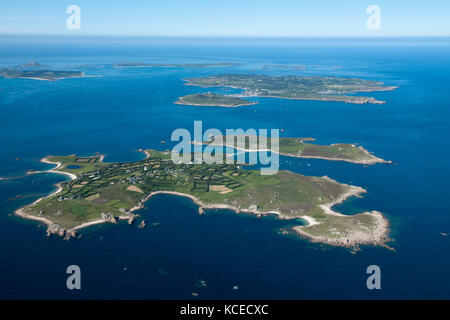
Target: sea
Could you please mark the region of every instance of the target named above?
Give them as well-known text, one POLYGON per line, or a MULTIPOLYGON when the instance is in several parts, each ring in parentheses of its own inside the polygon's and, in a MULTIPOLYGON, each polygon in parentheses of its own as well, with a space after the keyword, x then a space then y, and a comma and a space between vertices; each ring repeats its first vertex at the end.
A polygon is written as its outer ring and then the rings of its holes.
POLYGON ((292 39, 56 37, 2 36, 0 40, 0 68, 8 68, 34 61, 56 70, 80 70, 93 77, 47 81, 0 78, 0 142, 0 233, 0 299, 450 299, 450 38, 292 39), (280 169, 311 176, 328 176, 340 182, 363 187, 368 191, 362 198, 352 198, 333 208, 346 215, 375 210, 382 212, 390 221, 391 251, 383 247, 363 246, 358 251, 313 243, 290 232, 290 227, 303 222, 233 213, 226 210, 209 210, 203 215, 198 214, 197 207, 191 200, 170 195, 159 195, 151 198, 139 213, 148 224, 143 230, 125 223, 97 225, 81 230, 82 238, 66 241, 57 237, 46 237, 44 224, 15 216, 14 211, 55 190, 55 184, 67 180, 65 176, 48 173, 26 175, 29 170, 46 170, 53 166, 39 162, 45 155, 85 155, 104 154, 107 162, 143 160, 140 148, 164 149, 174 147, 170 134, 179 127, 193 131, 194 121, 203 121, 203 129, 282 129, 284 137, 314 137, 319 144, 354 143, 393 163, 368 166, 316 159, 280 158, 280 169), (181 106, 173 103, 181 96, 200 92, 231 93, 232 89, 185 86, 183 79, 224 73, 353 77, 380 81, 398 87, 396 91, 366 93, 387 103, 361 105, 336 102, 288 100, 272 98, 249 98, 259 104, 234 108, 181 106), (114 64, 122 62, 165 64, 183 64, 232 62, 238 65, 201 68, 172 67, 158 68, 116 68, 114 64), (69 290, 66 285, 69 265, 78 265, 81 271, 81 290, 69 290), (372 265, 380 266, 381 289, 369 290, 367 268, 372 265))

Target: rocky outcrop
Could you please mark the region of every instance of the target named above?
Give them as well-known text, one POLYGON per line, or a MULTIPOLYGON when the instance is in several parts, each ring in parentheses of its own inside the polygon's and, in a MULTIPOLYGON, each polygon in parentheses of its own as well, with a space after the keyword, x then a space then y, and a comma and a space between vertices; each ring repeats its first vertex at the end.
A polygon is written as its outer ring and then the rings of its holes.
POLYGON ((135 215, 130 215, 128 219, 128 224, 131 225, 133 224, 135 219, 135 215))
POLYGON ((108 222, 113 223, 117 223, 118 221, 118 217, 117 217, 110 213, 101 213, 101 215, 102 219, 108 222))
POLYGON ((139 226, 137 227, 141 229, 145 227, 146 225, 146 224, 145 220, 142 220, 139 226))
POLYGON ((48 225, 46 233, 47 233, 47 236, 56 235, 63 237, 65 234, 66 230, 58 224, 57 223, 53 223, 49 225, 48 225))
POLYGON ((63 228, 63 227, 56 223, 51 223, 53 224, 48 225, 46 232, 47 236, 49 237, 52 235, 56 235, 64 238, 64 240, 68 240, 71 238, 76 238, 78 234, 76 230, 74 229, 69 229, 67 230, 63 228))
POLYGON ((66 230, 66 234, 65 235, 64 240, 69 240, 71 238, 77 238, 78 234, 76 230, 72 229, 68 229, 70 230, 66 230))

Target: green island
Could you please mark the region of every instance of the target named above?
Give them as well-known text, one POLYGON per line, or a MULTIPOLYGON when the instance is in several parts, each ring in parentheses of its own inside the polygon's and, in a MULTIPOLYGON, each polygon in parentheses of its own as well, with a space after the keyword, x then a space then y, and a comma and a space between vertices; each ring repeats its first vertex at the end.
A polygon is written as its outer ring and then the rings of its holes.
POLYGON ((88 77, 83 73, 85 72, 77 71, 53 70, 27 70, 13 69, 10 68, 6 69, 0 69, 0 76, 7 78, 16 78, 27 79, 42 80, 53 81, 62 79, 73 78, 88 77))
POLYGON ((258 215, 276 214, 283 219, 293 219, 292 231, 312 241, 336 246, 355 247, 363 244, 384 245, 388 240, 389 222, 380 212, 372 211, 349 216, 333 211, 332 206, 350 197, 366 192, 363 188, 340 183, 327 177, 308 177, 288 171, 280 171, 274 176, 261 175, 258 170, 251 170, 237 164, 173 163, 170 151, 147 150, 145 160, 126 163, 105 163, 102 156, 80 157, 75 155, 65 156, 48 156, 40 161, 55 164, 56 168, 46 171, 70 176, 71 180, 60 184, 54 193, 16 211, 22 217, 41 221, 47 224, 47 235, 55 234, 68 238, 77 236, 78 230, 91 225, 105 222, 116 223, 120 219, 126 219, 131 224, 138 216, 133 212, 144 207, 145 201, 155 194, 167 193, 191 198, 199 207, 199 213, 203 214, 205 209, 221 208, 258 215), (308 223, 301 222, 299 218, 308 223))
MULTIPOLYGON (((372 165, 378 163, 391 163, 393 162, 384 160, 373 155, 361 146, 357 147, 355 144, 339 143, 328 145, 320 145, 308 142, 316 140, 312 138, 297 138, 279 137, 278 153, 285 156, 303 158, 315 158, 328 160, 343 161, 359 164, 372 165)), ((236 135, 232 136, 220 136, 212 137, 210 141, 204 142, 201 144, 216 146, 223 146, 245 151, 273 151, 270 138, 265 139, 266 141, 260 141, 260 137, 249 135, 236 135), (240 146, 238 142, 239 138, 242 141, 240 146)))
POLYGON ((352 94, 364 92, 387 91, 395 90, 398 87, 392 86, 386 86, 381 82, 374 81, 355 78, 343 78, 319 76, 308 77, 304 76, 273 76, 253 74, 224 74, 220 75, 185 79, 187 85, 206 87, 225 87, 244 90, 241 94, 233 95, 236 97, 270 97, 288 99, 332 101, 338 101, 357 104, 367 104, 365 103, 379 104, 386 103, 371 97, 351 95, 352 94))
POLYGON ((234 107, 257 104, 257 103, 236 97, 223 95, 219 95, 210 93, 200 93, 198 94, 188 95, 179 98, 174 104, 197 106, 211 106, 230 107, 234 107))
POLYGON ((143 68, 147 67, 152 68, 200 68, 221 67, 228 67, 240 65, 239 63, 224 62, 214 63, 200 63, 178 64, 157 64, 149 63, 129 62, 123 63, 118 63, 114 66, 120 68, 129 68, 133 67, 138 68, 143 68))

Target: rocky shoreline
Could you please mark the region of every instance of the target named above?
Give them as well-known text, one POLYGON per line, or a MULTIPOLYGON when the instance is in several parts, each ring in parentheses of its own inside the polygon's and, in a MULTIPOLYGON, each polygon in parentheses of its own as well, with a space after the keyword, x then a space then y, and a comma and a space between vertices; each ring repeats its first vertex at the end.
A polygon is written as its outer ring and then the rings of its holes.
MULTIPOLYGON (((298 226, 292 228, 295 232, 313 242, 318 242, 334 246, 349 247, 356 247, 360 245, 366 245, 383 246, 390 248, 385 243, 391 240, 388 235, 390 231, 389 226, 389 221, 385 218, 381 212, 375 211, 361 213, 357 215, 371 215, 376 218, 377 224, 376 231, 372 235, 356 233, 350 237, 344 237, 337 239, 320 236, 318 237, 312 236, 303 229, 316 224, 321 223, 309 216, 290 217, 276 211, 261 212, 257 208, 253 209, 243 209, 224 204, 206 204, 197 198, 191 195, 172 191, 157 191, 151 193, 142 200, 139 205, 132 209, 134 211, 144 208, 144 203, 149 200, 152 196, 159 194, 169 194, 189 198, 200 208, 198 210, 199 214, 204 214, 205 210, 210 209, 227 209, 237 213, 243 213, 252 214, 260 217, 266 215, 276 215, 281 219, 294 219, 301 218, 309 224, 306 226, 298 226)), ((331 207, 344 201, 350 197, 359 195, 367 192, 364 188, 346 185, 351 189, 333 202, 325 205, 321 206, 325 214, 340 216, 346 216, 332 210, 331 207)))
POLYGON ((333 238, 322 236, 317 236, 309 234, 307 231, 308 226, 302 226, 294 227, 293 230, 300 235, 312 242, 328 244, 327 245, 351 248, 363 245, 381 246, 393 250, 391 247, 385 244, 391 240, 388 235, 390 231, 390 225, 387 219, 385 219, 382 213, 377 211, 361 213, 360 215, 370 215, 377 220, 377 225, 375 230, 371 236, 365 233, 354 233, 349 235, 333 238))
MULTIPOLYGON (((318 236, 308 233, 308 227, 322 223, 314 220, 310 222, 307 218, 309 225, 294 227, 294 231, 312 242, 328 244, 328 245, 344 247, 357 247, 360 245, 364 245, 383 246, 390 249, 393 249, 385 244, 393 239, 389 238, 390 228, 390 223, 380 211, 371 211, 369 212, 360 213, 356 216, 361 216, 370 215, 376 220, 376 227, 371 234, 358 232, 355 232, 349 235, 343 235, 340 237, 332 237, 318 236)), ((349 191, 343 194, 334 201, 320 206, 325 214, 343 217, 351 217, 332 210, 332 207, 343 202, 349 198, 355 196, 360 196, 360 194, 368 192, 364 189, 360 187, 346 185, 349 187, 349 191)))

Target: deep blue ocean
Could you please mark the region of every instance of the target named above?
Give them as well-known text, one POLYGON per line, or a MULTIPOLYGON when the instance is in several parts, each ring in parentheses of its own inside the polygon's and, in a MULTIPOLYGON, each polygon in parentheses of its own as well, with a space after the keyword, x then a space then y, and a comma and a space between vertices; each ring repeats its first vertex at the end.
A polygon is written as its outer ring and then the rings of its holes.
MULTIPOLYGON (((50 69, 79 70, 99 77, 46 81, 0 78, 0 177, 8 178, 0 182, 0 299, 88 298, 111 299, 211 299, 215 298, 314 299, 450 298, 450 236, 441 235, 450 232, 450 39, 440 39, 341 40, 313 39, 208 39, 22 38, 1 37, 0 42, 0 68, 11 67, 34 61, 47 65, 50 69), (369 192, 361 199, 353 198, 335 208, 341 212, 349 214, 370 210, 382 211, 391 220, 392 251, 378 247, 365 246, 358 252, 311 243, 296 236, 280 234, 294 222, 212 210, 200 216, 191 200, 165 195, 152 198, 140 213, 149 225, 142 230, 124 223, 96 226, 81 230, 82 238, 68 241, 45 235, 45 226, 14 216, 14 210, 51 192, 66 177, 53 174, 25 175, 26 171, 51 168, 38 160, 47 155, 91 155, 98 152, 106 155, 105 161, 130 161, 144 158, 138 148, 169 148, 172 144, 161 145, 161 140, 169 141, 173 129, 186 128, 192 131, 194 120, 203 120, 203 128, 284 129, 283 137, 317 137, 317 143, 359 143, 378 156, 395 162, 366 167, 348 163, 320 160, 280 158, 281 168, 307 175, 328 176, 341 182, 361 186, 369 192), (236 108, 201 108, 172 104, 179 96, 209 90, 184 85, 183 78, 222 73, 260 73, 274 75, 324 75, 372 79, 399 86, 398 90, 369 94, 388 103, 382 105, 360 105, 331 102, 252 98, 260 104, 236 108), (233 67, 195 68, 115 68, 117 62, 168 63, 172 64, 234 62, 241 64, 233 67), (79 264, 82 272, 82 290, 66 289, 66 267, 79 264), (368 290, 366 268, 374 264, 381 267, 381 290, 368 290), (279 64, 307 66, 306 70, 289 70, 272 68, 279 64)), ((222 93, 227 89, 211 89, 222 93)))

